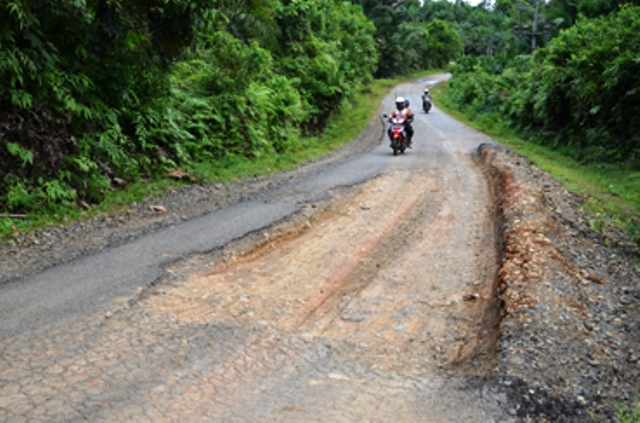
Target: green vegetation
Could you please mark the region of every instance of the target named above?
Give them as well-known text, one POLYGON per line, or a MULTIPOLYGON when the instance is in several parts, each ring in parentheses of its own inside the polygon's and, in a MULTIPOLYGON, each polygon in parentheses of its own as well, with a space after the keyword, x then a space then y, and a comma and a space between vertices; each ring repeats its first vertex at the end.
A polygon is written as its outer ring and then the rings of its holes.
POLYGON ((637 71, 637 62, 640 52, 640 43, 634 29, 640 22, 640 7, 626 6, 618 13, 591 20, 584 19, 552 40, 546 48, 538 49, 533 57, 523 56, 508 58, 465 58, 452 71, 457 75, 451 83, 451 98, 457 105, 474 113, 503 115, 513 127, 535 134, 537 139, 554 148, 562 150, 583 162, 627 162, 634 167, 640 167, 640 122, 628 117, 640 114, 640 106, 635 99, 640 85, 640 75, 637 71))
POLYGON ((420 18, 420 8, 411 7, 411 1, 394 9, 387 6, 379 6, 371 10, 372 21, 376 24, 377 32, 376 37, 384 41, 379 46, 381 57, 376 76, 381 77, 391 77, 395 75, 407 75, 413 71, 436 67, 442 67, 462 54, 463 47, 462 40, 453 23, 436 18, 428 20, 420 18))
POLYGON ((636 400, 631 408, 630 406, 622 405, 618 406, 618 411, 616 412, 616 416, 621 423, 640 423, 640 405, 636 400))

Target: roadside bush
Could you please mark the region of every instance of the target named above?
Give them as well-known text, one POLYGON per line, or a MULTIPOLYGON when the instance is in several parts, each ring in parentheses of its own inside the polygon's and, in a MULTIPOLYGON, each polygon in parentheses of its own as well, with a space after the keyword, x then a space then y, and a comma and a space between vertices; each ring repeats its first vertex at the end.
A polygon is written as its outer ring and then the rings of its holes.
POLYGON ((640 73, 637 68, 640 55, 640 40, 636 30, 640 25, 640 7, 625 5, 619 13, 592 19, 584 19, 552 40, 548 47, 538 49, 533 57, 523 56, 515 57, 505 66, 496 66, 496 58, 464 59, 453 69, 454 77, 450 83, 449 97, 460 108, 479 114, 499 112, 512 126, 537 134, 535 138, 552 147, 562 149, 584 162, 630 162, 632 166, 640 167, 640 121, 631 117, 640 115, 640 103, 636 100, 640 92, 640 73))
POLYGON ((583 19, 554 39, 547 49, 542 49, 537 56, 532 78, 541 82, 535 96, 536 115, 545 129, 558 132, 558 136, 581 152, 582 158, 589 161, 621 161, 629 159, 640 166, 640 121, 629 117, 640 116, 640 104, 637 100, 640 90, 640 73, 637 68, 640 55, 640 39, 636 30, 640 25, 640 8, 626 5, 618 13, 591 20, 583 19))
POLYGON ((172 75, 173 86, 171 96, 158 103, 167 103, 169 120, 152 122, 152 127, 143 129, 148 138, 170 139, 167 149, 180 165, 193 161, 215 160, 230 155, 239 155, 251 158, 266 154, 282 152, 288 148, 288 143, 295 143, 299 138, 299 126, 307 115, 296 86, 297 80, 274 74, 273 61, 269 52, 256 44, 248 45, 222 31, 208 36, 203 48, 193 53, 185 60, 176 65, 172 75))
POLYGON ((135 178, 143 172, 137 166, 146 160, 140 158, 131 123, 139 118, 143 105, 166 90, 165 72, 179 50, 166 48, 171 42, 176 46, 183 46, 188 42, 191 17, 202 8, 194 3, 188 8, 182 0, 166 0, 162 8, 145 6, 133 0, 88 2, 41 0, 11 0, 0 3, 0 211, 26 212, 43 210, 58 204, 71 204, 77 200, 99 201, 106 191, 104 181, 114 178, 135 178))

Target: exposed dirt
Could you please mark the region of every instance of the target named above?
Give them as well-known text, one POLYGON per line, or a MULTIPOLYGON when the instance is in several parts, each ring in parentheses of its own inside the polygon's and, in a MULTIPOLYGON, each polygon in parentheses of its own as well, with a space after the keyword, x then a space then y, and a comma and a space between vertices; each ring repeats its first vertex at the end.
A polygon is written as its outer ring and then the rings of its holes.
MULTIPOLYGON (((340 328, 357 322, 353 335, 379 332, 402 324, 405 329, 396 333, 418 337, 431 333, 432 338, 443 339, 454 321, 481 322, 483 307, 474 307, 491 297, 491 284, 480 284, 492 278, 471 282, 464 273, 491 275, 491 269, 483 269, 486 263, 495 263, 495 250, 484 250, 482 260, 472 254, 476 249, 457 248, 457 264, 434 259, 445 248, 452 248, 441 243, 447 234, 455 231, 448 222, 452 221, 451 209, 439 209, 434 203, 423 201, 429 194, 439 189, 435 180, 408 172, 394 171, 357 188, 347 190, 317 211, 315 206, 309 206, 305 217, 300 216, 262 235, 249 250, 237 257, 231 256, 204 275, 196 275, 170 289, 162 288, 163 295, 154 297, 150 302, 160 312, 174 314, 179 320, 205 322, 229 317, 268 322, 281 331, 297 331, 319 336, 340 337, 340 328), (466 292, 478 294, 471 307, 462 300, 466 292), (457 275, 457 283, 443 284, 453 272, 457 275), (412 308, 411 312, 397 314, 401 308, 412 308), (216 298, 216 308, 211 307, 212 298, 216 298), (393 189, 397 186, 406 186, 403 190, 393 189), (383 308, 380 301, 389 302, 383 308)), ((449 346, 456 352, 449 355, 453 361, 461 359, 464 343, 449 346)), ((472 245, 473 232, 466 233, 466 239, 458 239, 461 244, 472 245)), ((474 338, 465 341, 474 343, 474 338)))
MULTIPOLYGON (((497 402, 511 419, 532 422, 593 422, 617 421, 618 407, 635 405, 640 394, 640 314, 638 308, 640 272, 633 244, 618 232, 594 233, 581 207, 584 199, 567 191, 530 161, 498 146, 482 145, 479 152, 479 164, 486 174, 496 209, 489 209, 491 221, 478 221, 479 209, 461 207, 454 197, 448 204, 457 206, 441 210, 424 201, 442 188, 426 175, 412 175, 412 188, 400 192, 391 188, 410 176, 401 172, 387 174, 345 196, 339 196, 319 210, 314 209, 242 246, 230 247, 219 265, 168 290, 164 286, 149 304, 155 312, 167 313, 177 318, 202 322, 226 318, 272 326, 278 333, 341 345, 339 358, 357 360, 381 371, 422 373, 443 376, 456 391, 462 379, 471 385, 478 379, 493 403, 469 421, 508 417, 487 413, 497 402), (497 228, 496 239, 487 234, 490 227, 497 228), (467 275, 486 275, 471 283, 467 275), (490 264, 499 263, 496 273, 490 264), (211 302, 217 306, 213 316, 211 302)), ((429 403, 435 409, 429 421, 451 421, 455 417, 429 403)), ((381 416, 402 415, 402 420, 415 421, 418 416, 392 408, 381 416)), ((370 384, 372 395, 380 398, 393 394, 370 384)), ((451 407, 450 390, 441 386, 442 403, 451 407)), ((447 185, 449 194, 456 192, 455 185, 447 185)), ((193 263, 188 268, 203 267, 193 263)))
MULTIPOLYGON (((349 365, 354 363, 378 374, 379 380, 368 383, 368 395, 382 403, 387 396, 397 394, 397 387, 390 387, 391 375, 419 378, 431 375, 455 385, 462 380, 451 376, 488 376, 494 367, 496 311, 493 285, 497 259, 492 221, 481 203, 470 204, 461 212, 454 212, 466 198, 463 190, 444 191, 443 180, 450 189, 461 183, 400 170, 393 170, 361 186, 340 190, 330 202, 309 205, 303 213, 243 245, 234 245, 206 272, 189 276, 194 268, 202 268, 202 256, 169 271, 175 276, 172 284, 161 283, 141 304, 145 312, 171 317, 185 323, 231 322, 242 327, 268 327, 282 338, 303 339, 307 344, 323 343, 333 346, 335 363, 330 378, 357 379, 349 365)), ((432 421, 488 421, 488 412, 460 404, 458 410, 452 409, 451 387, 439 386, 439 393, 424 394, 431 406, 439 400, 446 409, 432 408, 432 421)), ((352 416, 357 419, 374 416, 385 421, 401 415, 404 421, 418 421, 426 408, 408 409, 404 401, 388 401, 387 405, 372 415, 369 410, 338 409, 340 416, 352 416)), ((251 372, 244 367, 241 383, 231 391, 235 395, 271 378, 270 371, 251 372)), ((280 342, 256 341, 265 356, 289 355, 290 361, 299 359, 280 342)), ((214 410, 217 415, 228 412, 237 418, 252 420, 257 415, 240 407, 241 402, 236 399, 237 409, 231 412, 225 406, 214 410)), ((296 406, 309 401, 302 398, 308 394, 289 389, 277 393, 296 406)), ((345 383, 339 390, 343 396, 353 396, 362 389, 361 383, 345 383)), ((297 381, 306 381, 310 375, 302 370, 287 376, 297 381)), ((313 417, 308 404, 298 410, 300 416, 313 417)))
POLYGON ((614 421, 617 406, 630 407, 640 399, 640 308, 640 268, 634 245, 617 231, 609 230, 602 234, 593 232, 582 209, 584 199, 563 189, 559 183, 526 159, 498 148, 484 146, 480 152, 497 189, 502 219, 503 258, 499 273, 499 295, 503 302, 496 374, 514 403, 509 413, 534 421, 614 421))
MULTIPOLYGON (((256 233, 209 254, 190 256, 166 269, 166 275, 125 308, 54 333, 20 335, 2 342, 0 352, 0 421, 16 416, 35 421, 69 420, 296 421, 578 421, 613 421, 617 404, 631 405, 640 395, 640 272, 629 242, 620 233, 594 233, 581 209, 582 199, 570 193, 527 160, 497 146, 482 145, 475 156, 454 151, 445 166, 427 171, 395 167, 362 185, 337 189, 330 200, 305 205, 302 211, 266 231, 256 233)), ((344 160, 379 143, 380 123, 374 121, 358 140, 323 160, 284 174, 226 185, 196 185, 173 191, 117 214, 21 236, 0 247, 1 282, 18 278, 231 203, 344 160), (168 214, 151 210, 152 203, 166 207, 168 214)))

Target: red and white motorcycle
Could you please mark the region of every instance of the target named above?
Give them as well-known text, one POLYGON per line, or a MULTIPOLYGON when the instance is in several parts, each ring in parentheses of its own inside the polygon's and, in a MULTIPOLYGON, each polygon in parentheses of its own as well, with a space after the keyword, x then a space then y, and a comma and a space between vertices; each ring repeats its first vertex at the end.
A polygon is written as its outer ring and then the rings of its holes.
POLYGON ((405 131, 406 116, 398 115, 390 118, 386 114, 382 116, 387 119, 388 117, 391 124, 390 133, 390 145, 393 151, 394 156, 399 154, 397 152, 404 153, 408 145, 408 140, 407 135, 405 131))

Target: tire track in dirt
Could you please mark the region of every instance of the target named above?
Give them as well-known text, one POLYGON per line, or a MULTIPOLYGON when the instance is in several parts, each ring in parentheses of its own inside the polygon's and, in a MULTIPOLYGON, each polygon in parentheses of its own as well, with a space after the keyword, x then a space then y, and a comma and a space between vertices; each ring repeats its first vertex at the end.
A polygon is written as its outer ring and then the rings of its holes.
MULTIPOLYGON (((194 277, 146 300, 144 306, 148 312, 165 314, 184 322, 214 322, 231 318, 242 327, 267 327, 268 340, 255 339, 262 352, 262 370, 234 367, 230 370, 243 381, 216 387, 218 395, 229 395, 232 407, 225 407, 230 416, 239 411, 244 418, 254 418, 246 404, 263 394, 256 386, 272 381, 274 369, 290 376, 290 387, 307 379, 313 386, 318 369, 303 371, 267 365, 272 362, 323 362, 312 350, 328 342, 337 360, 323 377, 352 382, 343 394, 353 393, 366 379, 369 393, 379 401, 398 392, 388 384, 395 375, 428 375, 410 395, 442 389, 447 380, 454 386, 458 384, 452 376, 444 376, 443 369, 463 371, 463 363, 475 375, 484 375, 491 367, 491 323, 485 308, 494 306, 493 289, 496 255, 493 228, 486 226, 492 217, 477 204, 468 204, 465 192, 448 191, 462 182, 468 186, 468 175, 397 170, 392 170, 362 186, 340 190, 331 201, 306 220, 265 233, 254 248, 228 260, 207 274, 194 277), (349 368, 349 363, 358 363, 366 369, 355 375, 349 368), (383 372, 384 376, 373 381, 369 372, 383 372), (463 213, 458 210, 461 201, 468 207, 463 213), (290 347, 302 339, 306 346, 290 347), (471 293, 471 303, 463 300, 471 293)), ((306 403, 288 388, 280 386, 293 401, 284 408, 304 413, 305 407, 296 407, 297 400, 306 403)), ((389 402, 385 408, 397 411, 398 403, 389 402)), ((449 387, 443 394, 455 399, 449 387)), ((474 183, 483 185, 481 176, 474 183)))
POLYGON ((204 277, 197 277, 170 290, 153 301, 161 312, 174 314, 180 319, 200 321, 227 315, 247 315, 257 321, 276 322, 281 330, 301 330, 319 325, 314 315, 336 314, 340 309, 333 310, 341 298, 356 294, 366 286, 367 276, 372 277, 380 268, 396 259, 411 232, 417 215, 423 210, 422 198, 434 183, 424 176, 411 175, 407 172, 395 172, 393 177, 384 176, 377 178, 371 183, 357 189, 359 193, 354 198, 338 194, 325 210, 313 216, 299 228, 297 236, 292 235, 292 230, 279 230, 285 234, 283 239, 274 238, 246 253, 240 258, 232 259, 233 265, 223 264, 204 277), (195 298, 208 299, 212 297, 228 299, 216 302, 216 315, 209 314, 212 310, 206 301, 199 301, 200 307, 184 307, 195 298), (408 195, 406 190, 393 188, 407 186, 409 177, 423 188, 408 195), (273 305, 284 302, 286 313, 273 305))

